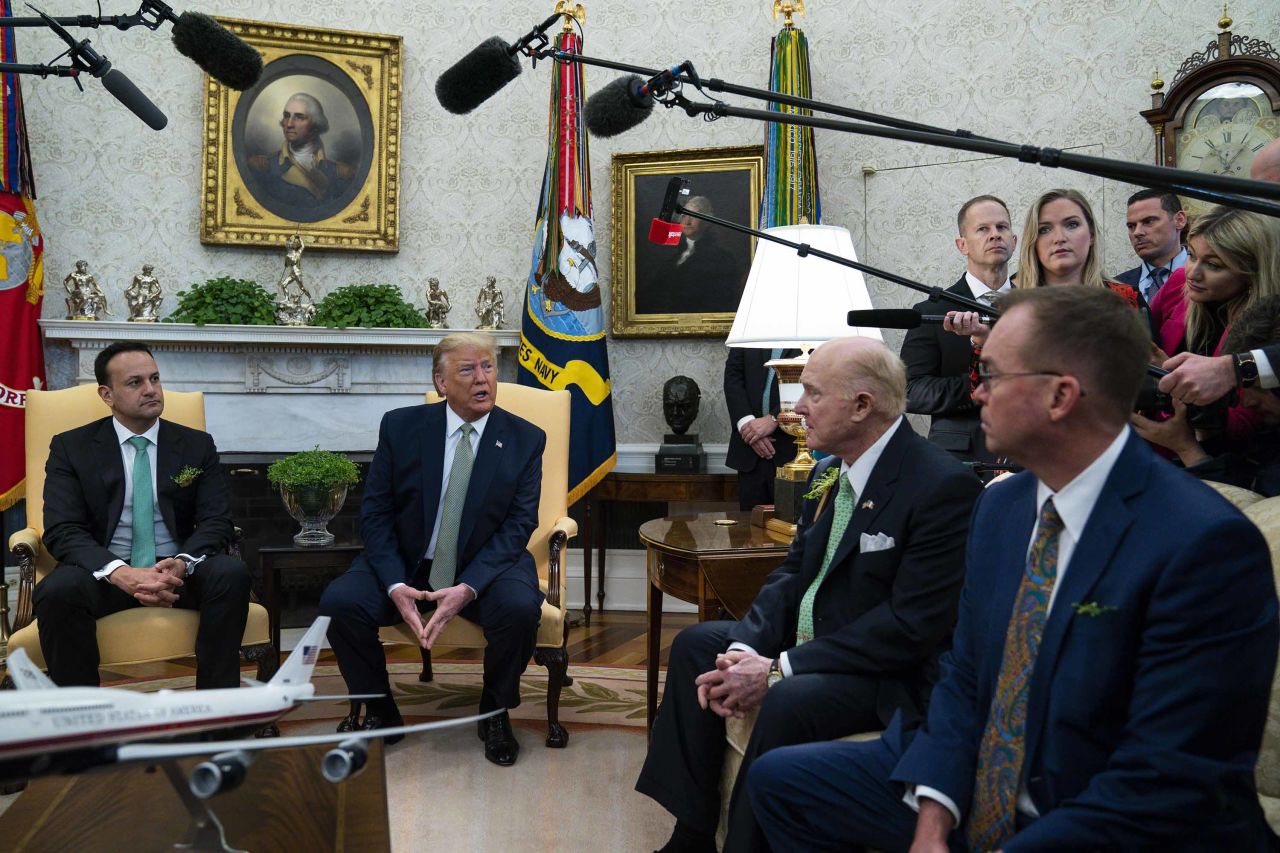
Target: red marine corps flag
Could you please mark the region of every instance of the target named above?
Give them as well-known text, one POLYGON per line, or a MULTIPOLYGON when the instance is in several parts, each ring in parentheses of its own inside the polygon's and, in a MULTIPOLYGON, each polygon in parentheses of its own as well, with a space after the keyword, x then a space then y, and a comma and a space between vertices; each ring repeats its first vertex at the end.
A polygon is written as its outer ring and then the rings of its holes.
MULTIPOLYGON (((0 252, 0 510, 8 509, 24 496, 24 410, 26 391, 44 386, 44 365, 41 337, 37 322, 40 316, 43 292, 43 244, 33 206, 34 191, 21 92, 17 74, 0 74, 0 252)), ((0 30, 0 62, 16 62, 13 28, 0 30)), ((9 0, 0 0, 0 16, 11 16, 9 0)))

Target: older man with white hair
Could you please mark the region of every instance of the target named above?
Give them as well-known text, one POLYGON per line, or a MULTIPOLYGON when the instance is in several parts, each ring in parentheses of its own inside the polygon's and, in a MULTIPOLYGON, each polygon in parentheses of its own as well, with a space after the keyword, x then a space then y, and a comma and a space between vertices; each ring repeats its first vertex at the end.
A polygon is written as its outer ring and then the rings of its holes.
MULTIPOLYGON (((806 418, 810 446, 831 453, 814 471, 797 534, 784 564, 770 575, 742 622, 704 622, 681 631, 671 650, 665 692, 637 790, 655 799, 678 819, 666 851, 714 850, 726 718, 759 711, 738 779, 741 783, 756 757, 779 746, 824 740, 883 727, 898 710, 912 719, 922 716, 956 617, 970 510, 981 488, 978 479, 948 453, 916 434, 905 421, 906 382, 903 362, 880 343, 863 337, 831 340, 813 353, 802 375, 803 394, 795 410, 806 418)), ((739 784, 731 804, 726 850, 767 849, 739 784)))

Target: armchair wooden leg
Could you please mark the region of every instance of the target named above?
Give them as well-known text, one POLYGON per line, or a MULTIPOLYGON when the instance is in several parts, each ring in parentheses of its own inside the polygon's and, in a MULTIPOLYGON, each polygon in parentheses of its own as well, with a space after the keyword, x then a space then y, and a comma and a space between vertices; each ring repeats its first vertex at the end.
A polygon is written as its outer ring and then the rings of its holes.
MULTIPOLYGON (((279 654, 274 645, 270 643, 264 643, 251 646, 242 647, 241 652, 246 660, 257 665, 257 680, 266 683, 275 675, 279 665, 279 654)), ((280 734, 278 726, 273 722, 263 727, 255 733, 255 737, 278 737, 280 734)))
POLYGON ((422 663, 422 669, 419 675, 418 680, 423 683, 428 683, 433 681, 433 670, 432 665, 431 650, 420 647, 420 652, 422 663))
POLYGON ((548 735, 545 742, 547 747, 556 748, 563 748, 568 745, 569 733, 558 721, 558 709, 559 700, 567 675, 567 647, 563 646, 556 648, 539 648, 535 650, 534 658, 537 663, 546 667, 549 673, 547 695, 548 735))

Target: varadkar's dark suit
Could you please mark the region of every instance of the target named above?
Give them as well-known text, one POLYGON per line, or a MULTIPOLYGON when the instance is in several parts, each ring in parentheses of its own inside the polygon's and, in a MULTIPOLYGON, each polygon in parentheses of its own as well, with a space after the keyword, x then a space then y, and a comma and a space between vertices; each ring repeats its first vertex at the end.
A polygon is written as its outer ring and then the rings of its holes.
MULTIPOLYGON (((764 364, 770 360, 771 350, 750 348, 730 347, 726 359, 723 384, 730 422, 730 435, 726 458, 726 466, 738 472, 740 507, 746 511, 759 504, 772 504, 774 500, 773 481, 777 468, 791 461, 795 455, 794 439, 779 428, 773 434, 775 454, 772 459, 762 459, 743 439, 737 428, 737 422, 747 416, 760 417, 766 414, 777 415, 780 409, 778 381, 772 383, 769 411, 762 411, 763 395, 768 369, 764 364)), ((795 354, 796 350, 788 350, 782 355, 795 354)))
MULTIPOLYGON (((1131 433, 1101 493, 1055 593, 1029 685, 1023 785, 1040 815, 1003 846, 1004 850, 1123 850, 1238 851, 1267 849, 1269 836, 1254 788, 1254 766, 1263 734, 1279 638, 1275 589, 1266 545, 1258 529, 1217 494, 1154 455, 1142 440, 1131 433), (1096 603, 1097 613, 1078 610, 1096 603)), ((900 801, 902 789, 887 782, 927 785, 952 798, 965 820, 971 812, 977 757, 1002 660, 1006 634, 1036 519, 1036 479, 1026 472, 986 490, 975 509, 967 556, 967 575, 957 628, 929 709, 927 729, 913 735, 895 723, 878 744, 836 744, 803 748, 828 789, 816 800, 789 803, 788 815, 830 815, 822 831, 832 842, 812 845, 778 825, 777 833, 811 849, 844 849, 855 841, 890 851, 909 846, 916 816, 900 801)), ((759 779, 764 797, 788 790, 772 780, 759 779)), ((772 756, 786 763, 800 751, 772 756)), ((777 820, 770 805, 762 821, 777 820)))
MULTIPOLYGON (((98 660, 95 619, 141 604, 105 579, 96 581, 92 574, 118 558, 129 564, 130 554, 115 554, 108 550, 123 510, 126 474, 113 418, 108 417, 53 437, 46 466, 43 545, 60 564, 34 590, 34 605, 43 652, 52 679, 60 685, 96 685, 98 660)), ((196 643, 197 687, 236 687, 239 682, 239 650, 247 618, 250 581, 243 562, 227 554, 234 537, 227 480, 210 434, 160 419, 156 445, 155 496, 160 513, 181 554, 206 557, 183 582, 176 607, 201 611, 196 643), (178 486, 173 477, 188 466, 202 472, 187 486, 178 486)))
MULTIPOLYGON (((768 690, 737 778, 740 784, 757 755, 782 745, 830 739, 884 726, 898 709, 914 718, 924 713, 939 654, 946 648, 954 624, 963 574, 963 545, 980 483, 966 468, 900 422, 872 471, 814 603, 814 640, 795 646, 800 600, 820 569, 832 523, 834 493, 815 521, 816 500, 806 500, 797 534, 784 564, 769 576, 742 622, 707 622, 682 630, 672 647, 664 696, 637 788, 697 831, 714 832, 719 811, 718 788, 725 746, 724 720, 697 706, 695 677, 714 668, 714 658, 733 642, 745 643, 762 656, 777 658, 785 650, 793 673, 768 690), (859 553, 862 534, 892 536, 893 548, 859 553)), ((763 842, 745 799, 745 784, 737 785, 731 810, 727 849, 758 849, 763 842)), ((824 458, 815 470, 813 480, 842 461, 824 458)))
MULTIPOLYGON (((971 338, 946 331, 941 325, 922 325, 906 332, 900 354, 907 368, 907 412, 932 416, 928 438, 963 461, 994 462, 996 457, 986 449, 979 417, 980 406, 972 400, 969 375, 972 350, 971 338)), ((965 310, 951 301, 931 299, 913 305, 914 310, 926 314, 938 315, 955 310, 965 310)), ((972 297, 972 291, 964 277, 945 292, 972 297)))
MULTIPOLYGON (((433 531, 442 489, 446 402, 395 409, 384 416, 361 507, 361 532, 365 548, 349 570, 331 583, 321 598, 320 613, 332 617, 328 635, 350 693, 390 693, 385 656, 377 635, 378 627, 400 623, 401 618, 387 591, 395 583, 426 589, 431 565, 424 557, 433 531)), ((478 596, 459 613, 482 627, 486 638, 482 710, 520 705, 519 678, 533 652, 542 599, 534 559, 525 548, 537 524, 545 434, 540 428, 496 406, 491 411, 476 451, 459 530, 456 582, 468 584, 478 596)))

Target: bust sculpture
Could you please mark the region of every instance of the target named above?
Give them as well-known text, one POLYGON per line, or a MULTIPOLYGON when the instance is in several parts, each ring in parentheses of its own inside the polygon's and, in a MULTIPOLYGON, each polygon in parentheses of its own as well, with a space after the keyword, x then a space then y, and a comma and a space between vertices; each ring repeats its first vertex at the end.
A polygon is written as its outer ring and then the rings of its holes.
POLYGON ((663 387, 663 410, 665 419, 675 435, 684 435, 697 417, 701 398, 700 389, 695 380, 682 375, 678 375, 667 380, 663 387))
POLYGON ((663 387, 663 412, 666 422, 673 432, 666 434, 655 458, 655 471, 659 473, 703 473, 706 469, 706 454, 696 433, 686 434, 698 415, 701 393, 696 381, 686 376, 678 375, 667 380, 663 387))

